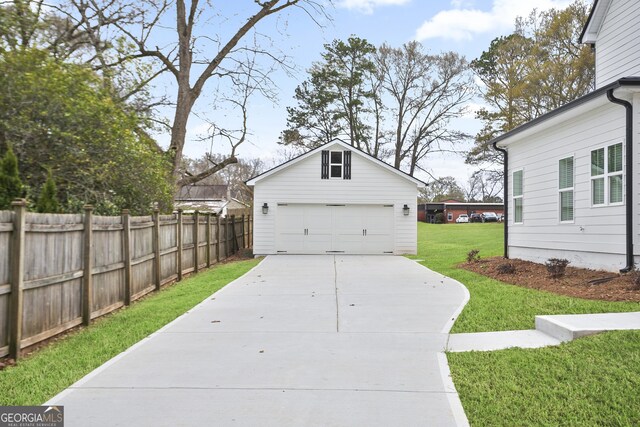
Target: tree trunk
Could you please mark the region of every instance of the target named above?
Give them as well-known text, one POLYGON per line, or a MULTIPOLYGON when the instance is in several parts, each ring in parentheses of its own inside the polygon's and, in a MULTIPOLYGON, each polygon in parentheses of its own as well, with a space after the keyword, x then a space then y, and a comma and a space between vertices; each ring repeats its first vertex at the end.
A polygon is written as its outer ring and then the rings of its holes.
POLYGON ((174 176, 177 180, 181 178, 181 164, 187 128, 188 121, 193 104, 193 100, 188 87, 187 88, 179 87, 179 93, 176 105, 174 119, 171 134, 171 142, 169 150, 173 158, 173 166, 174 176))
POLYGON ((398 119, 398 124, 396 132, 395 154, 394 157, 394 167, 399 170, 402 159, 403 144, 402 135, 402 120, 401 115, 398 119))

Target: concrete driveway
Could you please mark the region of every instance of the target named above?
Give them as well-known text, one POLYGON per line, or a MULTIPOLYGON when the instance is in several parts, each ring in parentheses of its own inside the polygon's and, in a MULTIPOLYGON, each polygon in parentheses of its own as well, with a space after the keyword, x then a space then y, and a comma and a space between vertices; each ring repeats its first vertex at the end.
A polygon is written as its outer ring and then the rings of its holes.
POLYGON ((444 351, 450 327, 469 295, 462 285, 403 257, 381 256, 279 256, 268 257, 249 273, 230 284, 186 314, 99 368, 47 403, 65 405, 66 426, 232 426, 433 426, 466 425, 466 418, 449 377, 444 351))

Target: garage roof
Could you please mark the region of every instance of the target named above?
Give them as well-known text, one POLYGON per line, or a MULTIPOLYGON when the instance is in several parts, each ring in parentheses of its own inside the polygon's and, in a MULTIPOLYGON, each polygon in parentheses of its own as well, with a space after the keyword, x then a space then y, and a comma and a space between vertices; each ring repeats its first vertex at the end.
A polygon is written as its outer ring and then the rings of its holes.
POLYGON ((420 180, 392 166, 351 145, 336 139, 288 161, 248 180, 245 184, 252 186, 264 179, 309 157, 331 145, 341 145, 345 150, 349 150, 363 158, 382 167, 395 174, 407 180, 416 184, 419 188, 423 188, 427 186, 427 184, 420 180))

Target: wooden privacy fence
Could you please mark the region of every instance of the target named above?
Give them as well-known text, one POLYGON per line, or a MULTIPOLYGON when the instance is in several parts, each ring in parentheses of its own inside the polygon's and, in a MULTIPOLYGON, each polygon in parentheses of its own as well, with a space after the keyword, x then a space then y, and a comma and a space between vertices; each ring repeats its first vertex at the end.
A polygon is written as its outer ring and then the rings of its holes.
POLYGON ((127 210, 120 216, 93 216, 91 206, 85 206, 85 214, 40 214, 26 212, 25 201, 15 201, 12 211, 0 211, 0 356, 18 357, 20 350, 81 324, 88 325, 92 319, 113 311, 172 281, 181 280, 184 275, 212 265, 252 245, 252 219, 250 215, 238 217, 221 218, 212 214, 200 214, 185 215, 180 211, 171 215, 161 215, 156 210, 152 216, 130 216, 127 210))

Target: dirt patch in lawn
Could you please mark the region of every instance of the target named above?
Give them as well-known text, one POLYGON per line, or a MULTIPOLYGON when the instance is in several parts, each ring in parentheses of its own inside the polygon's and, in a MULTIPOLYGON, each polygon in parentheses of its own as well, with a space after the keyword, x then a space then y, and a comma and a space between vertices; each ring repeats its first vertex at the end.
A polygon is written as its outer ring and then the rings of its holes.
POLYGON ((640 273, 634 272, 625 275, 609 272, 567 267, 564 277, 556 279, 550 277, 545 265, 516 259, 505 260, 502 256, 493 258, 486 258, 473 262, 462 264, 458 267, 471 271, 514 285, 534 289, 542 290, 558 294, 587 299, 613 301, 633 301, 640 302, 640 288, 634 282, 634 275, 639 275, 640 273), (514 273, 500 273, 508 262, 516 269, 514 273))

